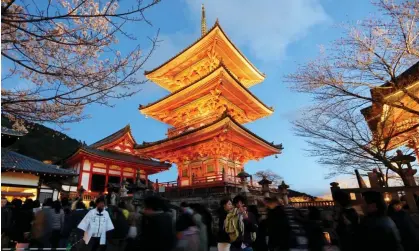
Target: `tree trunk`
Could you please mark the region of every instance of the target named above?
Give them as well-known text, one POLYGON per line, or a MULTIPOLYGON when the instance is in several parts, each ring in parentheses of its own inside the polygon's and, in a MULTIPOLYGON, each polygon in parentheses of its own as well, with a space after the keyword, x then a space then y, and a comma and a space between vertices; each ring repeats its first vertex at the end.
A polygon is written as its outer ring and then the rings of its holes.
POLYGON ((401 170, 399 173, 398 171, 398 173, 401 178, 403 182, 404 186, 410 186, 409 182, 406 176, 405 174, 404 176, 404 172, 403 174, 401 170))

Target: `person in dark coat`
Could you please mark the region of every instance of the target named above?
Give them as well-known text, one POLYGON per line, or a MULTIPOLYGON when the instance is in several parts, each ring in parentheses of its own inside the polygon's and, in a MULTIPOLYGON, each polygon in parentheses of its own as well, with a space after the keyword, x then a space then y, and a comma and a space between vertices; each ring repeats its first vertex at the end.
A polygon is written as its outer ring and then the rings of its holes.
POLYGON ((393 200, 389 206, 388 212, 388 216, 393 220, 397 227, 400 233, 401 240, 402 246, 403 244, 404 251, 415 251, 419 250, 419 236, 415 224, 410 216, 407 212, 403 210, 403 205, 400 200, 393 200))
MULTIPOLYGON (((241 196, 242 195, 238 195, 234 197, 233 202, 234 206, 238 209, 239 216, 239 220, 243 221, 244 230, 243 228, 243 233, 239 232, 239 236, 233 243, 232 241, 230 250, 252 250, 251 247, 255 239, 252 238, 252 235, 255 235, 257 231, 257 222, 255 216, 247 210, 245 197, 241 196)), ((239 230, 240 232, 240 227, 239 230)))
POLYGON ((14 199, 12 202, 13 210, 12 208, 14 226, 12 230, 12 234, 11 237, 13 241, 20 242, 25 242, 26 240, 25 241, 24 233, 30 232, 31 230, 31 223, 34 217, 34 215, 32 209, 32 202, 34 202, 30 199, 27 200, 23 206, 22 204, 22 200, 18 199, 14 199))
POLYGON ((268 209, 267 220, 267 233, 269 238, 268 243, 269 250, 290 250, 292 242, 291 227, 283 207, 276 198, 265 197, 265 203, 268 209))
POLYGON ((115 206, 111 206, 107 209, 113 208, 107 212, 110 212, 110 217, 114 226, 114 230, 107 232, 107 237, 108 241, 107 250, 110 251, 124 250, 126 245, 126 238, 128 234, 129 228, 128 220, 126 218, 123 213, 121 209, 115 206))
POLYGON ((225 230, 224 227, 224 222, 228 213, 233 209, 233 205, 231 200, 229 199, 222 199, 220 202, 220 206, 217 212, 218 216, 218 221, 217 242, 217 247, 219 251, 229 251, 230 249, 230 238, 228 234, 225 230))
POLYGON ((194 208, 202 217, 203 222, 206 226, 207 238, 208 245, 208 249, 206 250, 209 250, 213 243, 214 245, 215 243, 215 242, 212 229, 212 220, 213 222, 212 216, 208 209, 201 204, 196 204, 196 208, 194 208))
POLYGON ((184 202, 183 201, 180 205, 179 217, 178 218, 176 222, 176 232, 179 233, 183 231, 189 227, 191 219, 192 219, 193 210, 190 208, 188 203, 184 202))
POLYGON ((386 214, 387 206, 381 193, 373 191, 363 192, 363 195, 366 205, 367 216, 363 220, 361 224, 359 236, 358 237, 360 241, 359 244, 355 250, 366 251, 374 250, 387 251, 401 251, 403 250, 400 237, 399 232, 395 224, 386 214))
POLYGON ((258 225, 258 227, 256 235, 256 239, 252 245, 253 250, 256 251, 268 251, 268 246, 266 241, 267 233, 267 223, 266 219, 261 219, 261 217, 259 213, 256 205, 251 205, 248 207, 248 211, 252 213, 254 215, 258 225))
POLYGON ((346 192, 341 190, 337 190, 333 195, 336 202, 336 215, 335 219, 337 224, 336 228, 336 232, 339 238, 339 246, 342 251, 350 251, 354 250, 357 242, 357 235, 359 230, 360 218, 358 214, 355 209, 351 207, 351 202, 350 195, 346 192))
POLYGON ((144 199, 144 208, 142 222, 142 228, 139 242, 139 246, 142 251, 171 251, 175 246, 176 240, 172 218, 170 214, 163 211, 164 207, 164 203, 162 199, 156 196, 151 196, 144 199))
POLYGON ((65 218, 63 232, 63 236, 69 238, 72 236, 72 238, 71 242, 77 241, 83 238, 84 231, 78 228, 77 227, 86 215, 88 211, 86 208, 85 204, 81 201, 77 201, 76 204, 76 208, 71 214, 66 217, 65 218))
POLYGON ((52 235, 52 221, 53 223, 52 215, 53 211, 52 206, 53 206, 53 202, 52 198, 47 198, 43 204, 42 209, 38 211, 35 215, 35 219, 32 225, 32 240, 31 247, 44 248, 50 248, 51 244, 50 240, 52 235))
POLYGON ((309 207, 308 209, 308 213, 307 220, 304 225, 304 230, 305 230, 308 243, 308 250, 313 251, 322 251, 326 243, 325 237, 324 237, 320 211, 315 207, 309 207))
POLYGON ((10 233, 13 227, 13 221, 12 208, 9 204, 6 198, 2 198, 1 201, 1 237, 2 235, 1 242, 1 247, 3 248, 7 248, 9 247, 10 237, 10 233))

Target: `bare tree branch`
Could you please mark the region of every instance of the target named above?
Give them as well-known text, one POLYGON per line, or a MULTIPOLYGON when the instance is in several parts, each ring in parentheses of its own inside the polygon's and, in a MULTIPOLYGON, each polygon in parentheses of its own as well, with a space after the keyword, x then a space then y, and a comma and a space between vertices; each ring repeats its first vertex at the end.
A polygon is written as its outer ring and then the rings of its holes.
POLYGON ((2 1, 2 59, 12 67, 4 77, 2 81, 10 81, 10 87, 2 89, 2 114, 15 121, 44 122, 55 123, 61 126, 66 123, 76 122, 87 117, 83 112, 85 107, 93 103, 110 106, 112 100, 130 97, 140 90, 139 86, 146 81, 142 79, 138 79, 137 74, 154 51, 158 42, 158 34, 150 40, 149 50, 145 51, 137 44, 132 50, 122 54, 115 49, 120 35, 133 41, 137 40, 136 36, 127 33, 123 28, 127 23, 140 22, 151 24, 145 17, 145 12, 160 1, 154 0, 138 0, 129 9, 119 9, 118 1, 112 0, 105 2, 78 0, 48 1, 44 2, 38 1, 21 0, 17 1, 2 1), (13 88, 13 83, 18 78, 24 79, 31 84, 24 88, 20 87, 13 88))

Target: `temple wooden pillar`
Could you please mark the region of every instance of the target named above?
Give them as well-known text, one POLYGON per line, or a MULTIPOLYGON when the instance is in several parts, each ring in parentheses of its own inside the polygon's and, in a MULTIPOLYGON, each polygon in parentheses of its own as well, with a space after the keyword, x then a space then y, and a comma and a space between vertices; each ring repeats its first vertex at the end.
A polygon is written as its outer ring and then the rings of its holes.
POLYGON ((219 163, 219 159, 218 156, 215 156, 214 158, 215 164, 214 162, 215 167, 215 171, 216 175, 219 175, 220 174, 219 165, 220 167, 219 163))
POLYGON ((106 175, 105 179, 104 192, 105 193, 108 191, 107 186, 108 188, 109 174, 109 164, 106 164, 106 175))
POLYGON ((192 185, 192 173, 191 166, 188 162, 188 171, 189 185, 192 185))
POLYGON ((412 140, 413 142, 413 148, 415 152, 416 156, 416 159, 419 164, 419 144, 418 140, 414 139, 412 140))
POLYGON ((40 175, 39 178, 36 191, 37 192, 36 196, 36 200, 39 200, 40 196, 40 192, 42 185, 43 180, 40 175))

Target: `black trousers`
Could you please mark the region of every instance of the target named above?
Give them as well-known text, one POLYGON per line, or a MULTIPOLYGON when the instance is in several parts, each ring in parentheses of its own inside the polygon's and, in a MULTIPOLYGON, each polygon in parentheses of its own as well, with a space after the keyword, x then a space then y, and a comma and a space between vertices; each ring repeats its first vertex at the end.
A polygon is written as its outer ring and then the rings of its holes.
POLYGON ((98 237, 91 237, 90 241, 89 242, 85 247, 84 251, 105 251, 106 249, 106 245, 100 245, 100 238, 98 237))

